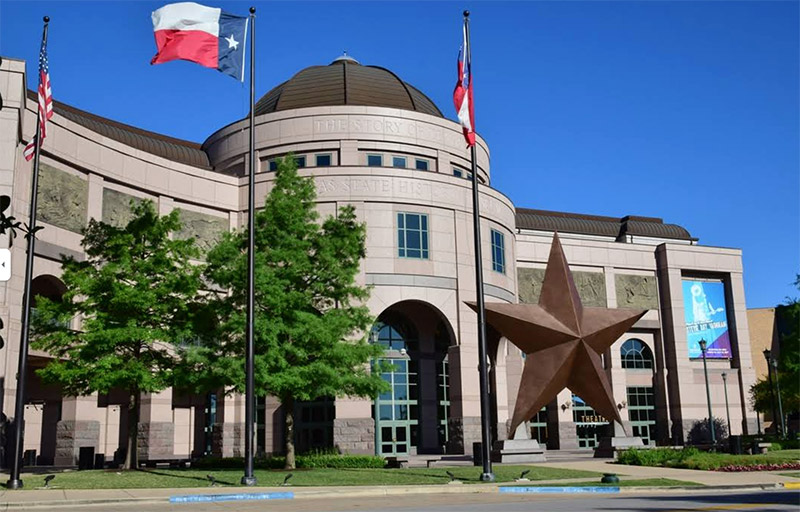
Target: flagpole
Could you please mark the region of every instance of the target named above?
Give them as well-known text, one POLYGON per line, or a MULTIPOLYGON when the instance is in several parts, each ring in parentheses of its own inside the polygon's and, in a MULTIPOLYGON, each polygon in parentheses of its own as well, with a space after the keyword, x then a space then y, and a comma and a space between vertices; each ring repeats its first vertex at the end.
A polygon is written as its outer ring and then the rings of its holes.
MULTIPOLYGON (((481 245, 478 177, 476 157, 476 146, 472 143, 471 150, 472 187, 474 235, 474 250, 475 256, 478 326, 479 372, 481 423, 481 443, 483 470, 480 481, 494 481, 495 477, 492 471, 491 457, 491 430, 490 423, 491 409, 488 386, 487 350, 484 294, 481 245)), ((467 45, 465 49, 467 61, 471 64, 471 50, 469 26, 469 11, 463 11, 467 45)), ((471 86, 472 80, 472 74, 471 69, 469 78, 471 86)))
POLYGON ((245 437, 245 473, 241 480, 242 485, 254 486, 257 482, 254 472, 254 411, 255 407, 254 386, 254 251, 254 194, 256 165, 254 148, 255 144, 254 127, 255 105, 255 7, 250 7, 251 38, 250 71, 250 102, 249 125, 250 141, 249 156, 248 211, 248 287, 247 310, 246 355, 245 437))
MULTIPOLYGON (((37 115, 35 147, 27 237, 27 254, 22 313, 22 327, 17 378, 17 386, 15 400, 14 427, 14 442, 13 457, 10 475, 7 485, 7 489, 18 489, 23 487, 23 482, 20 477, 24 431, 25 384, 27 371, 27 360, 29 344, 31 289, 34 255, 38 183, 40 152, 42 141, 41 134, 42 109, 37 107, 37 115)), ((46 45, 50 16, 43 16, 44 23, 42 41, 42 46, 46 45)), ((41 71, 39 74, 41 83, 41 71)))

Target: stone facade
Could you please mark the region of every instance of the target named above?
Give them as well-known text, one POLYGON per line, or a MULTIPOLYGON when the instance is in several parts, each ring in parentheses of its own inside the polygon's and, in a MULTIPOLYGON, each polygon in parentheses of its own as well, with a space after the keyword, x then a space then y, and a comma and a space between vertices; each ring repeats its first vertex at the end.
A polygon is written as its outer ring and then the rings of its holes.
POLYGON ((573 278, 583 305, 589 307, 607 307, 605 277, 602 273, 596 272, 589 272, 573 271, 573 278))
POLYGON ((356 419, 348 418, 350 419, 334 419, 333 426, 334 446, 340 453, 359 454, 371 454, 375 453, 375 422, 372 418, 356 419))
POLYGON ((37 199, 37 214, 38 220, 79 234, 87 223, 88 201, 88 181, 44 163, 40 165, 38 194, 37 199))
POLYGON ((229 423, 218 423, 213 426, 212 441, 212 454, 217 457, 240 457, 244 456, 245 425, 242 423, 229 423))
POLYGON ((545 272, 545 268, 518 268, 518 280, 519 302, 529 304, 537 304, 544 279, 545 272))
POLYGON ((139 423, 137 440, 138 456, 141 461, 146 461, 169 460, 174 458, 174 444, 175 428, 173 423, 167 422, 151 422, 145 423, 139 423))

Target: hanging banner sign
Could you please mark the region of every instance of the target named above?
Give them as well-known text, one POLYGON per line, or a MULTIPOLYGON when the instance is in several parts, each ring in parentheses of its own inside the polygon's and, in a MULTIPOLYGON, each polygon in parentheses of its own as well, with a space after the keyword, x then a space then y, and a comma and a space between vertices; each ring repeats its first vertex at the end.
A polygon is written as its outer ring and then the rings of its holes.
POLYGON ((699 345, 701 339, 705 340, 707 344, 706 357, 713 359, 730 359, 732 355, 727 318, 724 283, 715 281, 704 281, 683 279, 683 291, 685 320, 687 332, 689 358, 701 358, 702 354, 699 345))

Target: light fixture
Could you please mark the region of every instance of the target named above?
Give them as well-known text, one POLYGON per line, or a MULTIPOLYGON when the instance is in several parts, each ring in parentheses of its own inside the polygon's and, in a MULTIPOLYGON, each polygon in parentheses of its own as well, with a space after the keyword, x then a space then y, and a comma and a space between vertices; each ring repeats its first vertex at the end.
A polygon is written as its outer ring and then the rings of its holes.
POLYGON ((617 404, 617 408, 620 410, 626 408, 627 404, 627 402, 625 401, 623 401, 617 404))

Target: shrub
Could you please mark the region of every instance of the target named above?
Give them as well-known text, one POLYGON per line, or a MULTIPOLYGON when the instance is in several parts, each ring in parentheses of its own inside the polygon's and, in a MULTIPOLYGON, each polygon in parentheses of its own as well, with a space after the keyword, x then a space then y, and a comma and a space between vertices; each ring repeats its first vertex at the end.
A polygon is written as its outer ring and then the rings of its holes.
POLYGON ((700 453, 696 448, 690 447, 686 447, 682 449, 666 448, 642 449, 632 449, 621 452, 618 456, 618 462, 624 464, 646 466, 676 466, 695 456, 700 453))
MULTIPOLYGON (((711 438, 708 421, 707 419, 701 419, 694 422, 688 434, 688 440, 689 444, 707 444, 711 442, 711 438)), ((712 421, 714 426, 714 430, 716 442, 720 442, 728 437, 728 428, 727 424, 723 419, 714 417, 712 421)))

